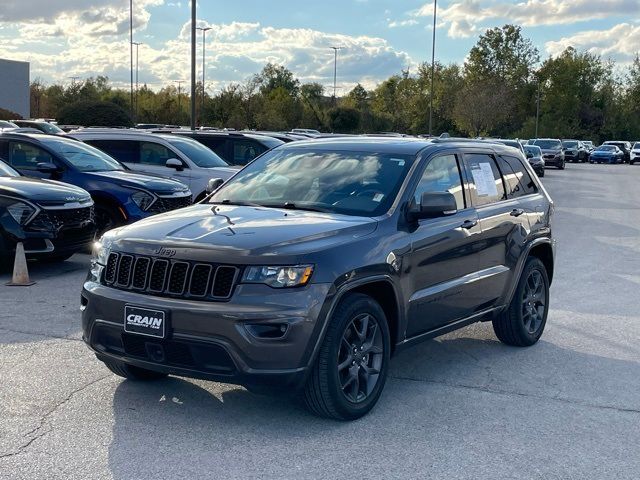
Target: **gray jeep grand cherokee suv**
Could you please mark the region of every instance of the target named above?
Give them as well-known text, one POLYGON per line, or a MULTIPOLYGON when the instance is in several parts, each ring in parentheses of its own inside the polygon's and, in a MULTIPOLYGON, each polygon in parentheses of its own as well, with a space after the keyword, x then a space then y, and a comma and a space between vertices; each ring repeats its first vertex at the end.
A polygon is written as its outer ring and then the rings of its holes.
POLYGON ((107 232, 99 243, 81 298, 84 341, 114 373, 130 379, 151 380, 170 374, 240 384, 252 390, 280 389, 301 393, 309 409, 322 416, 351 420, 366 414, 378 400, 386 379, 391 355, 406 346, 479 321, 492 321, 498 339, 510 345, 527 346, 536 343, 545 328, 554 260, 554 241, 550 232, 553 203, 520 151, 502 145, 471 141, 362 138, 343 138, 290 143, 263 154, 202 203, 107 232))

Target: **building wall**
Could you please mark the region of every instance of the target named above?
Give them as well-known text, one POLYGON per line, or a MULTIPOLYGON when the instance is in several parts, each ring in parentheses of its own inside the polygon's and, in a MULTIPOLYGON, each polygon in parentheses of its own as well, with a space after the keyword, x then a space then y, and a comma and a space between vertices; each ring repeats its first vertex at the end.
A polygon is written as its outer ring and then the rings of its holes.
POLYGON ((29 73, 30 63, 24 62, 0 59, 0 108, 6 109, 20 114, 24 118, 30 118, 30 108, 29 83, 30 85, 29 73))

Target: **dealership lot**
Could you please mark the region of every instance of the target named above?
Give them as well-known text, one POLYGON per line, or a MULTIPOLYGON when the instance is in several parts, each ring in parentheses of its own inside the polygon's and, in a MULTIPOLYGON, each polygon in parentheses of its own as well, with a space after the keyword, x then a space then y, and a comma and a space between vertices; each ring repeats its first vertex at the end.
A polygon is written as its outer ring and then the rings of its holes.
POLYGON ((61 265, 32 265, 31 274, 37 285, 19 289, 3 286, 9 275, 0 275, 0 478, 195 478, 200 477, 245 478, 332 478, 353 476, 375 478, 449 477, 454 478, 597 478, 601 477, 636 478, 640 465, 640 346, 640 315, 636 308, 640 279, 640 193, 636 187, 640 166, 570 164, 565 171, 547 170, 544 182, 556 202, 555 234, 559 244, 548 326, 539 344, 527 349, 508 348, 497 341, 489 324, 478 324, 407 350, 393 360, 391 378, 378 406, 371 414, 351 424, 316 419, 294 403, 275 398, 256 396, 234 386, 174 378, 146 385, 123 381, 100 364, 80 340, 79 291, 88 266, 88 256, 78 255, 61 265))

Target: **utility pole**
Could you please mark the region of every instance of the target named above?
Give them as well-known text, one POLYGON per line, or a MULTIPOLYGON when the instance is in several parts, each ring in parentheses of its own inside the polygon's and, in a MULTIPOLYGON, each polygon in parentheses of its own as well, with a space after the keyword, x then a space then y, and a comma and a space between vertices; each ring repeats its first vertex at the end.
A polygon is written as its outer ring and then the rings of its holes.
POLYGON ((181 105, 181 84, 186 82, 182 80, 176 80, 173 82, 178 84, 178 111, 180 111, 181 105))
POLYGON ((138 51, 138 47, 144 43, 140 42, 132 42, 132 45, 135 45, 136 49, 135 62, 135 98, 134 96, 135 108, 134 107, 135 118, 139 117, 138 116, 138 91, 139 87, 138 80, 139 55, 138 51))
POLYGON ((196 53, 196 0, 191 0, 191 126, 191 130, 195 130, 196 126, 196 53))
POLYGON ((203 118, 205 102, 205 70, 206 66, 205 61, 206 31, 211 30, 211 27, 197 27, 197 31, 198 30, 202 31, 202 97, 200 115, 200 126, 204 125, 203 124, 203 118))
POLYGON ((437 4, 437 0, 434 0, 433 27, 432 43, 431 76, 430 99, 429 127, 429 136, 432 137, 433 117, 433 111, 434 89, 435 67, 435 55, 436 33, 437 4))
POLYGON ((130 115, 134 124, 135 124, 134 111, 134 104, 133 81, 133 0, 129 0, 130 13, 130 49, 130 115))
POLYGON ((536 109, 536 113, 535 134, 535 138, 538 138, 539 117, 540 103, 540 79, 538 75, 537 78, 537 92, 536 109))
POLYGON ((75 82, 81 77, 77 76, 71 76, 67 78, 71 79, 71 85, 74 86, 75 86, 75 82))
POLYGON ((338 46, 333 46, 329 48, 332 48, 334 51, 334 75, 333 96, 333 100, 334 106, 336 103, 336 98, 337 76, 337 56, 338 50, 342 49, 344 47, 338 46))

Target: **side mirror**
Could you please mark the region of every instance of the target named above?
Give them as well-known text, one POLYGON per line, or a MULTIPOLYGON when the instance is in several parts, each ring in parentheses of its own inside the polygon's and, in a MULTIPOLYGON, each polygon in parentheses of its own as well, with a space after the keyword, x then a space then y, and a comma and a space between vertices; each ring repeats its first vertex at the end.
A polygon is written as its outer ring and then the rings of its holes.
POLYGON ((212 178, 214 179, 210 179, 207 186, 206 191, 207 194, 210 194, 216 191, 224 182, 224 180, 219 178, 212 178))
POLYGON ((457 212, 457 206, 455 196, 448 192, 424 192, 421 197, 420 205, 413 204, 409 210, 410 216, 414 219, 433 218, 453 214, 457 212))
POLYGON ((183 162, 178 159, 174 158, 171 158, 166 161, 166 164, 165 164, 167 168, 172 168, 178 171, 182 171, 184 168, 183 162))
POLYGON ((38 171, 44 173, 52 174, 58 172, 59 170, 58 166, 53 163, 49 162, 41 162, 36 165, 37 172, 38 171))

